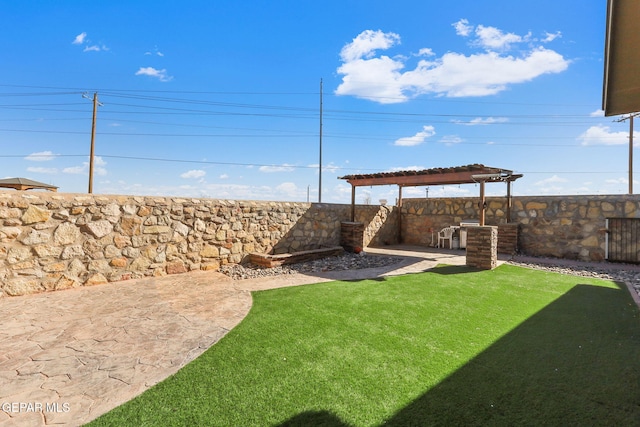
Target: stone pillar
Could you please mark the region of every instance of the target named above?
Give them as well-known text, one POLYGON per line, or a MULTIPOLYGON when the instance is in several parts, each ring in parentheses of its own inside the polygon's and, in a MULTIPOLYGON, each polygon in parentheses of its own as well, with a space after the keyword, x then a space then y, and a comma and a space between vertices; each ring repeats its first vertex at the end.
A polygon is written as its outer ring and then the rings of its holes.
POLYGON ((493 226, 479 226, 477 227, 468 227, 467 232, 466 265, 468 266, 485 270, 489 270, 495 268, 497 264, 498 227, 493 226))
POLYGON ((356 248, 364 249, 364 224, 360 222, 341 222, 341 241, 340 243, 346 251, 350 252, 354 252, 356 248))
POLYGON ((515 223, 509 223, 507 224, 502 224, 498 225, 498 253, 503 254, 513 255, 517 253, 518 247, 518 236, 519 224, 515 223))

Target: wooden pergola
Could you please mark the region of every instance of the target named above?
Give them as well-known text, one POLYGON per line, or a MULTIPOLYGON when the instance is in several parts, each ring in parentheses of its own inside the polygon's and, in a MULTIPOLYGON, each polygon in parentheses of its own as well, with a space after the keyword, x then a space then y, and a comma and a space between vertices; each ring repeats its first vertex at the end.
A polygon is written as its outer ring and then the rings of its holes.
POLYGON ((26 190, 37 189, 42 189, 54 192, 57 192, 58 187, 24 178, 10 178, 6 179, 0 179, 0 188, 11 188, 22 191, 26 190))
POLYGON ((398 207, 402 208, 402 187, 460 184, 480 184, 479 217, 480 226, 485 224, 485 182, 507 182, 507 218, 510 218, 511 210, 511 183, 524 175, 515 174, 510 170, 485 166, 481 164, 472 164, 472 165, 444 168, 435 168, 417 171, 412 170, 408 171, 386 172, 367 174, 347 175, 337 179, 344 179, 352 185, 351 210, 351 222, 355 221, 355 205, 356 187, 386 185, 399 185, 398 207))

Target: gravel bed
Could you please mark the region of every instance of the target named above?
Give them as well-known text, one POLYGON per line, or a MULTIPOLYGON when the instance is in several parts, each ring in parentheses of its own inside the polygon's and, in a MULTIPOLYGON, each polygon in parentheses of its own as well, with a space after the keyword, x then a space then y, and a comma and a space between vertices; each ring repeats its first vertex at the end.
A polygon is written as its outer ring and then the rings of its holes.
POLYGON ((599 266, 595 265, 583 266, 570 266, 550 263, 520 262, 511 260, 509 264, 520 266, 578 276, 587 277, 598 278, 626 283, 632 286, 640 297, 640 272, 632 269, 625 270, 618 266, 618 268, 609 268, 605 265, 599 266))
POLYGON ((229 264, 221 267, 219 271, 235 280, 293 274, 304 273, 313 273, 331 271, 350 270, 371 268, 388 266, 400 262, 403 258, 394 256, 371 255, 361 252, 360 254, 348 253, 338 256, 327 257, 311 261, 286 265, 272 268, 268 268, 252 264, 241 265, 237 264, 229 264))
MULTIPOLYGON (((402 257, 393 256, 373 255, 362 252, 360 254, 348 253, 338 256, 326 257, 321 259, 271 268, 267 268, 253 264, 240 265, 236 264, 224 265, 219 271, 235 280, 266 277, 304 273, 311 273, 384 267, 395 264, 401 261, 402 257)), ((594 265, 576 266, 556 264, 548 260, 539 263, 533 262, 525 262, 510 260, 509 264, 525 267, 584 277, 589 277, 628 283, 640 294, 640 271, 632 269, 626 270, 620 266, 608 268, 606 264, 600 265, 594 265)))

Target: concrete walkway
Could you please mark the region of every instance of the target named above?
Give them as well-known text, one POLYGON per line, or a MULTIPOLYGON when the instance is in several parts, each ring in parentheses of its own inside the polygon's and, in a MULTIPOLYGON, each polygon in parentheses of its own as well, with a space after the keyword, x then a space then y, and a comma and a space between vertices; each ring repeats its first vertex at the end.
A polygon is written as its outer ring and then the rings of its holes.
POLYGON ((383 249, 368 249, 367 252, 401 256, 403 261, 391 267, 333 272, 313 276, 302 274, 236 281, 216 272, 196 272, 16 297, 0 297, 0 426, 79 426, 91 420, 134 397, 174 373, 214 344, 246 316, 252 304, 251 291, 337 280, 355 280, 425 271, 440 263, 465 265, 464 251, 437 252, 432 249, 420 247, 397 247, 383 249))

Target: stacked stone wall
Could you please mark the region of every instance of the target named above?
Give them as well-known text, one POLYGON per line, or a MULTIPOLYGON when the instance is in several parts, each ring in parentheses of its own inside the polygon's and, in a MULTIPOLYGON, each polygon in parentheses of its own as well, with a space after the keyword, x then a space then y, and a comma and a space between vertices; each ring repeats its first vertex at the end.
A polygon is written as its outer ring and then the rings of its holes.
MULTIPOLYGON (((626 218, 640 218, 640 195, 622 195, 590 196, 525 196, 513 197, 510 218, 507 218, 507 200, 503 197, 491 197, 486 199, 485 225, 517 224, 518 251, 526 255, 595 261, 604 261, 606 248, 606 219, 615 217, 626 218)), ((404 199, 402 211, 402 234, 405 243, 430 246, 432 235, 446 226, 457 225, 464 220, 478 220, 478 198, 454 198, 452 199, 404 199)))
MULTIPOLYGON (((86 195, 11 191, 0 192, 0 295, 15 295, 104 283, 142 277, 181 273, 196 270, 214 270, 227 263, 241 263, 251 252, 286 253, 340 245, 340 223, 350 218, 350 205, 149 197, 86 195)), ((393 233, 393 208, 377 206, 358 206, 356 220, 365 223, 365 245, 382 240, 393 233)))

